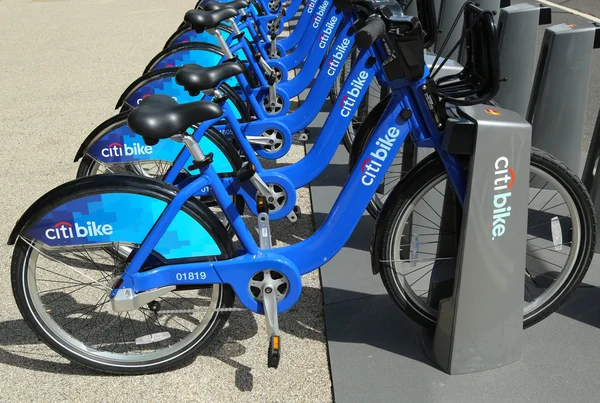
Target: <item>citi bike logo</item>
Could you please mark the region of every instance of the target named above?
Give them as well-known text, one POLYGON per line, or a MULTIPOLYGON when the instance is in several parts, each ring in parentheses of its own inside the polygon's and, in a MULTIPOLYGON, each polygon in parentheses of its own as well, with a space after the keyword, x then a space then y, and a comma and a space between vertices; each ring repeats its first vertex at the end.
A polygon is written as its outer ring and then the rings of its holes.
POLYGON ((313 11, 316 3, 316 0, 310 0, 308 3, 307 8, 307 12, 310 14, 312 14, 313 11))
POLYGON ((326 64, 328 67, 327 74, 330 76, 334 76, 342 60, 343 60, 349 45, 351 41, 347 38, 344 38, 341 43, 335 47, 335 52, 332 57, 327 60, 326 64))
POLYGON ((361 71, 358 75, 358 77, 354 79, 350 82, 351 87, 344 96, 342 96, 339 103, 342 108, 340 113, 342 117, 350 117, 352 110, 351 108, 355 105, 357 99, 361 94, 361 92, 366 83, 367 79, 369 78, 369 74, 365 71, 361 71))
POLYGON ((510 215, 511 209, 510 202, 511 192, 509 191, 513 186, 515 178, 515 171, 509 166, 510 164, 508 158, 504 157, 499 157, 495 162, 494 166, 495 170, 493 206, 492 240, 493 240, 504 235, 506 228, 506 220, 510 215))
POLYGON ((152 154, 152 146, 143 145, 139 143, 135 143, 131 146, 125 145, 115 142, 114 142, 109 145, 101 150, 101 155, 106 158, 114 157, 146 155, 152 154))
POLYGON ((319 35, 319 46, 322 50, 326 47, 330 37, 332 33, 338 18, 334 15, 335 16, 332 16, 331 20, 326 23, 324 31, 319 35))
POLYGON ((363 173, 361 180, 364 186, 369 186, 373 184, 377 173, 382 169, 382 163, 386 160, 393 145, 400 133, 399 129, 395 127, 390 127, 384 137, 379 137, 375 143, 378 147, 375 151, 370 153, 370 156, 363 161, 361 165, 361 169, 363 173))
POLYGON ((63 221, 62 221, 55 224, 52 228, 48 228, 45 232, 46 237, 51 240, 79 238, 102 236, 111 235, 113 232, 113 227, 109 224, 98 224, 94 221, 87 221, 85 225, 81 225, 77 223, 73 224, 63 221))
POLYGON ((312 19, 314 28, 318 28, 323 16, 324 16, 326 10, 329 3, 327 0, 325 0, 319 6, 315 15, 312 19))

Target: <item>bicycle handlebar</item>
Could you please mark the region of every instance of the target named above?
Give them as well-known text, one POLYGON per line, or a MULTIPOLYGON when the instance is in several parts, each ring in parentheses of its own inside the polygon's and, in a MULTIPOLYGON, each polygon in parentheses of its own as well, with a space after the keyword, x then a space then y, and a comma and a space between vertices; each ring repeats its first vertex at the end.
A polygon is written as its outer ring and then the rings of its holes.
POLYGON ((357 46, 362 49, 370 47, 377 39, 384 35, 386 29, 386 25, 384 21, 377 15, 371 15, 366 21, 365 25, 356 33, 355 41, 357 46))

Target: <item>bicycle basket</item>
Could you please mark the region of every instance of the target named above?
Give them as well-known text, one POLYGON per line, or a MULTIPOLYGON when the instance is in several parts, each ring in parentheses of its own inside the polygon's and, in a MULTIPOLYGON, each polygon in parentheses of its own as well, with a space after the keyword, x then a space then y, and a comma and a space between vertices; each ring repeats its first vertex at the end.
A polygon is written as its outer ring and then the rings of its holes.
POLYGON ((464 106, 487 103, 498 93, 500 81, 498 39, 497 29, 492 11, 483 11, 472 2, 467 2, 463 8, 464 12, 464 25, 462 35, 458 43, 454 45, 447 58, 448 60, 461 44, 461 59, 465 60, 464 69, 457 74, 446 76, 435 80, 436 75, 444 65, 445 61, 438 66, 436 65, 439 55, 435 62, 428 80, 434 82, 433 93, 439 97, 442 104, 449 103, 464 106))

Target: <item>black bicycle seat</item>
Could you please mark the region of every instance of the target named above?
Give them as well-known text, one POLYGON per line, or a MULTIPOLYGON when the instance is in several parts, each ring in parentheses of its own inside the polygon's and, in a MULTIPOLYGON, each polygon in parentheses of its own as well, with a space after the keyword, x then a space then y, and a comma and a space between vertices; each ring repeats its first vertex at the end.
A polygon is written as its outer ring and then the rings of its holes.
POLYGON ((243 66, 237 63, 226 63, 211 67, 204 67, 194 64, 188 64, 181 67, 178 71, 175 77, 177 84, 181 85, 193 96, 198 95, 200 91, 216 88, 222 80, 235 76, 239 74, 243 74, 244 70, 243 66))
POLYGON ((226 7, 215 11, 193 10, 188 11, 185 15, 184 20, 192 26, 194 30, 200 33, 207 29, 214 29, 224 20, 237 16, 238 13, 236 9, 231 7, 226 7))
POLYGON ((235 0, 230 2, 210 1, 203 4, 202 8, 206 11, 212 11, 219 10, 225 8, 233 8, 237 10, 244 9, 249 7, 249 2, 245 0, 235 0))
POLYGON ((222 115, 222 108, 217 104, 207 101, 200 101, 183 104, 179 104, 174 99, 169 96, 161 94, 155 94, 144 99, 129 115, 127 120, 129 128, 134 132, 145 138, 155 140, 164 139, 182 133, 191 126, 207 120, 218 118, 222 115))

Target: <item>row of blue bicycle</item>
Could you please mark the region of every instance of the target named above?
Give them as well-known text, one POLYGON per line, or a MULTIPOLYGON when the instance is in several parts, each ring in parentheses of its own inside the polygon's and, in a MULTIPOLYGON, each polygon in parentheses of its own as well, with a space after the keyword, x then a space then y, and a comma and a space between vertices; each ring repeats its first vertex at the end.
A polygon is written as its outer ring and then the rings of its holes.
MULTIPOLYGON (((438 307, 431 300, 430 276, 434 265, 452 258, 439 244, 459 235, 443 222, 440 200, 462 208, 470 156, 450 152, 444 143, 446 120, 460 116, 460 105, 489 109, 501 82, 498 70, 498 35, 493 14, 468 1, 463 8, 464 71, 444 77, 442 63, 426 64, 424 52, 435 40, 436 26, 432 0, 418 0, 419 16, 408 16, 396 0, 236 0, 225 3, 207 0, 186 13, 182 24, 116 103, 120 112, 99 125, 83 142, 74 159, 80 163, 76 179, 51 190, 30 206, 17 223, 8 242, 15 245, 11 268, 14 297, 23 316, 37 336, 67 359, 102 372, 133 374, 162 371, 188 361, 220 331, 233 311, 236 295, 244 308, 265 315, 268 335, 267 364, 277 368, 283 347, 277 317, 296 303, 302 291, 301 276, 327 263, 345 244, 366 209, 377 219, 371 248, 373 273, 381 275, 384 285, 400 309, 422 326, 435 327, 438 307), (272 248, 270 220, 297 220, 296 190, 310 183, 326 168, 342 141, 350 152, 349 176, 324 224, 310 237, 292 246, 272 248), (330 99, 332 107, 311 151, 298 162, 279 168, 265 169, 260 161, 282 158, 290 149, 293 141, 309 139, 307 127, 330 99), (242 219, 246 207, 256 218, 256 231, 242 219), (293 110, 292 99, 309 88, 307 98, 293 110), (417 150, 430 150, 415 166, 410 160, 417 150), (296 22, 288 37, 280 38, 285 24, 296 22)), ((524 270, 524 327, 544 319, 562 304, 586 274, 594 248, 596 220, 590 198, 580 180, 563 164, 539 149, 531 153, 527 264, 524 270)))

